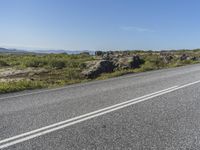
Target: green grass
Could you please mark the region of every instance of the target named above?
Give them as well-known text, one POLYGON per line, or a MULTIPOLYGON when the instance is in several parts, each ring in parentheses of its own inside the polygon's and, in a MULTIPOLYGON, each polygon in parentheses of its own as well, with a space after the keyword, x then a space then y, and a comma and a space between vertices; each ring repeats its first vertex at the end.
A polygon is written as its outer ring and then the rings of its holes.
POLYGON ((4 82, 0 84, 0 93, 4 93, 13 92, 25 90, 37 89, 47 87, 43 82, 38 82, 40 81, 35 82, 31 81, 21 80, 22 81, 12 82, 4 82))
MULTIPOLYGON (((29 67, 37 69, 38 68, 44 68, 48 70, 48 72, 37 74, 32 75, 28 75, 25 79, 20 81, 4 82, 0 82, 0 93, 4 93, 35 89, 44 88, 49 88, 62 86, 77 83, 92 81, 91 79, 86 79, 80 74, 86 67, 85 63, 88 61, 92 61, 96 59, 92 56, 83 54, 76 55, 60 54, 36 55, 24 55, 4 54, 0 54, 0 69, 10 67, 8 68, 12 68, 25 69, 29 67), (28 78, 30 80, 24 80, 28 78)), ((141 55, 140 56, 144 61, 140 68, 134 69, 122 69, 116 70, 111 73, 104 73, 100 75, 100 76, 93 80, 99 80, 106 79, 132 73, 144 72, 152 70, 156 70, 164 68, 169 68, 187 65, 192 64, 199 63, 199 61, 187 60, 182 61, 178 58, 181 54, 185 53, 190 56, 200 57, 200 51, 198 50, 190 51, 185 50, 181 51, 176 51, 171 54, 175 57, 166 64, 158 52, 148 51, 131 51, 126 53, 141 55)))
MULTIPOLYGON (((42 88, 48 88, 61 86, 71 84, 83 82, 87 81, 80 74, 81 71, 86 68, 85 62, 90 61, 95 59, 92 56, 83 54, 76 55, 60 54, 35 55, 29 54, 24 55, 4 54, 0 54, 0 69, 8 67, 10 68, 25 69, 29 67, 37 69, 38 68, 46 68, 50 72, 37 74, 33 76, 30 77, 34 79, 35 80, 30 81, 25 80, 12 82, 0 82, 0 93, 4 93, 11 92, 26 90, 42 88)), ((28 77, 24 77, 26 78, 30 78, 29 75, 28 77)))

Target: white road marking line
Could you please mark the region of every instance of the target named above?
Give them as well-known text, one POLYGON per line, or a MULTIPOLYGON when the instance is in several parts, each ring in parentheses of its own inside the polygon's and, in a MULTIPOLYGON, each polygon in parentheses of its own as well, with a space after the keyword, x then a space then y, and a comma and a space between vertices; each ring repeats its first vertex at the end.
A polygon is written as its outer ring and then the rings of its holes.
MULTIPOLYGON (((11 141, 18 140, 16 139, 20 140, 20 138, 26 137, 32 135, 32 139, 34 136, 34 134, 40 134, 37 132, 43 132, 49 129, 53 129, 52 128, 60 126, 64 124, 69 123, 74 121, 74 122, 86 117, 89 117, 93 115, 98 115, 96 114, 102 113, 106 111, 107 114, 111 109, 117 110, 118 108, 119 107, 132 102, 135 101, 136 101, 146 98, 150 98, 148 97, 153 96, 167 91, 171 90, 175 88, 177 88, 177 86, 172 86, 174 87, 169 88, 159 91, 149 94, 127 101, 117 104, 101 109, 96 111, 92 112, 79 116, 63 121, 47 126, 41 128, 28 132, 22 134, 9 138, 5 139, 0 141, 0 144, 6 143, 11 141)), ((0 145, 0 147, 1 149, 3 145, 0 145)))
POLYGON ((48 133, 52 133, 51 132, 59 130, 72 125, 88 120, 105 114, 118 110, 123 108, 140 102, 145 101, 152 98, 168 93, 172 91, 174 91, 174 89, 173 89, 166 91, 152 96, 137 100, 121 106, 105 111, 89 116, 81 119, 70 122, 54 128, 48 129, 50 130, 46 130, 39 132, 38 132, 35 134, 33 134, 29 136, 25 136, 24 138, 20 138, 16 140, 9 142, 0 146, 0 150, 1 148, 5 148, 16 144, 19 143, 32 139, 36 137, 44 135, 48 133))
POLYGON ((54 131, 59 130, 72 125, 88 120, 105 114, 115 111, 134 104, 151 99, 155 97, 160 96, 164 94, 172 92, 185 87, 190 86, 194 84, 200 83, 200 79, 199 81, 197 81, 180 86, 176 86, 166 89, 156 92, 150 94, 134 99, 121 103, 108 107, 102 109, 86 114, 73 118, 60 122, 44 127, 39 129, 24 133, 10 138, 5 139, 1 141, 0 142, 0 149, 8 147, 12 145, 26 141, 30 139, 50 133, 54 131))
POLYGON ((21 134, 17 136, 15 136, 11 138, 9 138, 5 140, 0 141, 0 145, 1 144, 5 142, 9 142, 7 141, 11 140, 25 136, 36 133, 37 132, 51 128, 56 126, 61 125, 65 123, 67 123, 78 119, 92 115, 106 110, 114 108, 118 106, 123 105, 127 103, 129 103, 133 101, 134 101, 147 97, 163 92, 167 91, 168 90, 174 89, 175 88, 179 86, 175 86, 159 91, 149 94, 133 99, 120 103, 114 105, 101 109, 95 111, 82 115, 76 117, 63 121, 47 126, 41 128, 28 132, 27 132, 23 134, 21 134))

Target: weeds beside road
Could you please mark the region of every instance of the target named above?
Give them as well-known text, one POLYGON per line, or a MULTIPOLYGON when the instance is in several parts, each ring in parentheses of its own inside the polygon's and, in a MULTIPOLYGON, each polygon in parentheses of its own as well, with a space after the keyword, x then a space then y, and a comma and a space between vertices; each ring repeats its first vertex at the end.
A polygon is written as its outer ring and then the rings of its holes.
POLYGON ((76 83, 85 82, 93 80, 99 80, 119 76, 126 74, 131 73, 143 72, 151 70, 155 70, 180 66, 191 64, 200 63, 200 50, 185 50, 183 51, 169 51, 167 52, 149 51, 107 52, 100 52, 93 56, 84 53, 75 55, 63 54, 19 54, 21 55, 13 54, 0 54, 0 93, 14 92, 17 91, 34 89, 43 88, 48 88, 62 86, 76 83), (90 73, 96 69, 103 66, 95 66, 95 63, 102 60, 105 59, 114 63, 114 68, 108 73, 103 71, 99 72, 95 78, 89 78, 83 75, 82 72, 88 69, 90 73), (132 62, 128 59, 123 58, 129 58, 136 55, 140 57, 140 62, 136 68, 134 65, 130 65, 132 62))

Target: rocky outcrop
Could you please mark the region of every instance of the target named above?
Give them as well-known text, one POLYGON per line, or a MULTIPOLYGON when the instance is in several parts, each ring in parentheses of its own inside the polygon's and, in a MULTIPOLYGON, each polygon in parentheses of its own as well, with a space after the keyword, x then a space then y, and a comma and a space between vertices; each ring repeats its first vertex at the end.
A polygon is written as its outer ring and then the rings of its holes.
POLYGON ((85 70, 81 73, 84 77, 89 78, 95 78, 101 74, 102 73, 106 73, 113 72, 114 69, 126 69, 135 68, 139 68, 142 63, 144 63, 144 62, 140 57, 136 55, 132 56, 126 56, 126 57, 110 53, 108 53, 103 55, 101 60, 89 62, 87 64, 87 69, 85 70))
POLYGON ((137 56, 133 56, 130 63, 132 69, 133 68, 139 68, 142 63, 143 65, 144 61, 145 60, 142 60, 139 56, 135 55, 137 56))
POLYGON ((173 56, 169 55, 165 55, 167 56, 161 56, 161 58, 162 58, 164 63, 167 64, 173 59, 173 56))
POLYGON ((184 61, 185 60, 199 61, 200 59, 199 57, 186 55, 187 54, 183 54, 180 56, 180 60, 184 61))
POLYGON ((197 57, 193 56, 192 58, 191 56, 191 60, 195 61, 199 61, 200 59, 199 57, 197 57))
POLYGON ((183 60, 181 61, 186 60, 188 59, 188 56, 185 54, 183 54, 180 56, 180 60, 183 60))
POLYGON ((92 62, 88 64, 89 68, 86 70, 82 72, 82 75, 87 78, 95 78, 101 74, 102 73, 107 73, 112 72, 115 67, 111 61, 107 60, 101 60, 93 62, 92 62))
POLYGON ((140 57, 136 55, 137 56, 134 56, 122 57, 118 59, 114 59, 113 61, 115 65, 118 69, 126 69, 135 68, 139 68, 142 63, 143 63, 145 62, 141 59, 140 58, 140 57))

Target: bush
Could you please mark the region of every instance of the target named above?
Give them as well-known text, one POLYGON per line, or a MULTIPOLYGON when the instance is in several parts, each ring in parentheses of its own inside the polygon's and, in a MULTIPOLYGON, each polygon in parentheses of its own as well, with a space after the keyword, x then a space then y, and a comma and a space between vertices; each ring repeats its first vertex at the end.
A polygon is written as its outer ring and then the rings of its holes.
POLYGON ((90 56, 89 55, 91 54, 88 52, 81 52, 80 55, 90 56))
POLYGON ((66 63, 60 60, 53 60, 49 62, 49 66, 52 68, 61 69, 65 67, 66 65, 64 64, 66 63))
POLYGON ((140 70, 143 72, 144 71, 148 71, 153 70, 158 68, 154 66, 156 65, 155 64, 149 61, 147 61, 141 66, 140 70))
POLYGON ((78 67, 81 69, 85 69, 87 67, 86 63, 80 63, 78 67))
POLYGON ((41 82, 37 81, 32 81, 22 80, 20 81, 4 82, 3 81, 0 85, 0 93, 14 92, 23 90, 27 90, 46 87, 46 85, 41 82))
POLYGON ((103 54, 103 52, 101 51, 95 51, 95 55, 98 56, 102 56, 103 54))
POLYGON ((155 69, 165 68, 167 65, 161 57, 156 55, 150 55, 148 56, 144 59, 148 62, 147 63, 146 65, 151 66, 152 69, 152 66, 154 70, 155 69))
POLYGON ((0 67, 10 66, 5 62, 5 61, 0 60, 0 67))
POLYGON ((80 71, 79 69, 67 69, 66 74, 66 79, 71 80, 76 79, 74 80, 79 79, 81 78, 80 71))
POLYGON ((36 59, 28 59, 24 61, 23 65, 26 67, 42 67, 47 64, 44 60, 36 59))

